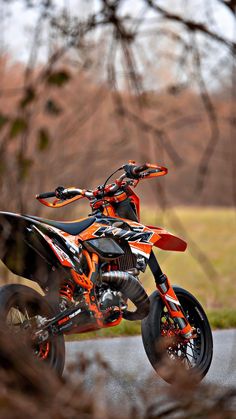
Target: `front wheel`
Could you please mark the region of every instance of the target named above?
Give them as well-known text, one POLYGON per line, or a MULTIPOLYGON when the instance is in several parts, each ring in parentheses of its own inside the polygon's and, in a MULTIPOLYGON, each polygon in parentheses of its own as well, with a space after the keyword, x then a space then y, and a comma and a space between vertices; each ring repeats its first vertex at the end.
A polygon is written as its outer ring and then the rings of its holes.
POLYGON ((178 330, 160 296, 157 290, 150 297, 150 310, 149 314, 142 322, 142 337, 145 350, 149 360, 156 372, 166 381, 172 381, 167 374, 166 376, 162 367, 163 352, 160 348, 164 348, 169 358, 173 360, 180 360, 186 368, 195 371, 203 378, 207 372, 211 364, 213 349, 213 342, 211 330, 207 317, 202 307, 195 297, 187 291, 179 287, 173 287, 176 294, 181 304, 183 311, 191 326, 195 329, 196 333, 194 338, 190 340, 185 340, 178 335, 178 330), (169 338, 167 346, 165 344, 164 338, 169 338), (171 343, 170 338, 173 338, 171 343))
MULTIPOLYGON (((50 318, 53 314, 52 309, 43 296, 31 288, 18 284, 11 284, 0 287, 0 322, 5 323, 10 332, 19 335, 19 340, 24 340, 24 337, 29 334, 33 336, 35 325, 40 318, 46 317, 50 318)), ((46 363, 51 368, 60 376, 62 375, 65 359, 65 347, 63 335, 53 337, 40 343, 29 342, 32 351, 35 357, 39 360, 46 363)))

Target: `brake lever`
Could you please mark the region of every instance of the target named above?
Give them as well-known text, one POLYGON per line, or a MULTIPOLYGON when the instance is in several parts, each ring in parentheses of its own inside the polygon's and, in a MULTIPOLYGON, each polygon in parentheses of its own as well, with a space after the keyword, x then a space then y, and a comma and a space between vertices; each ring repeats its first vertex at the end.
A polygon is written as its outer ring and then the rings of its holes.
POLYGON ((126 181, 126 185, 135 187, 139 183, 139 179, 129 179, 126 181))

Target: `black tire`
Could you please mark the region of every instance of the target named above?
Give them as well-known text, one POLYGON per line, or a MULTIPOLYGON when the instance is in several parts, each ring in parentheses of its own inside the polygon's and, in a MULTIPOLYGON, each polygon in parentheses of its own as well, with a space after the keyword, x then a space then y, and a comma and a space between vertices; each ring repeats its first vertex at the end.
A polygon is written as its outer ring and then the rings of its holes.
MULTIPOLYGON (((32 318, 37 315, 48 317, 53 316, 53 310, 47 302, 44 297, 34 290, 26 286, 18 284, 9 284, 11 285, 6 285, 0 288, 0 321, 6 323, 7 325, 13 333, 20 333, 26 323, 28 318, 32 318), (16 324, 16 318, 22 320, 21 325, 18 321, 16 324)), ((65 361, 65 347, 64 336, 60 335, 53 338, 39 346, 32 348, 32 350, 37 358, 44 362, 60 376, 62 375, 65 361)))
MULTIPOLYGON (((206 315, 202 307, 195 297, 187 291, 179 287, 173 286, 174 290, 191 325, 197 329, 197 338, 190 341, 188 345, 184 344, 179 345, 181 349, 177 348, 174 344, 173 349, 169 347, 165 352, 172 358, 179 358, 181 356, 186 363, 186 358, 189 352, 190 345, 191 343, 192 356, 191 361, 187 361, 187 367, 197 372, 200 379, 205 376, 211 364, 213 352, 213 342, 211 329, 206 315), (185 354, 185 359, 183 356, 183 350, 185 354), (192 365, 188 364, 192 361, 192 365), (194 354, 195 359, 192 358, 194 354)), ((150 297, 150 311, 148 316, 142 320, 141 331, 142 329, 142 338, 144 347, 149 360, 155 370, 165 381, 170 382, 172 379, 163 372, 166 371, 162 368, 163 352, 158 348, 163 347, 165 337, 162 336, 163 328, 174 327, 173 324, 166 322, 166 317, 169 322, 167 310, 162 301, 158 291, 154 291, 150 297)))

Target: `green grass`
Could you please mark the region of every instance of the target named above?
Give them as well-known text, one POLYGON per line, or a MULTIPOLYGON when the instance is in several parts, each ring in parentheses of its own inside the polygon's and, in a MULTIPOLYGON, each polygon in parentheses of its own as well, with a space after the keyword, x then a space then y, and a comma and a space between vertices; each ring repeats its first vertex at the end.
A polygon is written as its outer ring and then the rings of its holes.
MULTIPOLYGON (((141 331, 141 321, 130 321, 122 320, 122 322, 117 326, 105 329, 102 329, 96 332, 84 333, 76 335, 70 335, 66 336, 66 340, 69 341, 81 340, 99 338, 126 336, 133 336, 140 335, 141 331)), ((216 309, 207 311, 207 314, 212 330, 219 329, 236 328, 236 310, 226 309, 216 309)))
POLYGON ((207 312, 208 318, 213 329, 215 329, 236 328, 236 310, 224 309, 220 310, 210 310, 207 312))
MULTIPOLYGON (((188 208, 184 207, 166 211, 164 215, 159 213, 155 214, 147 210, 143 211, 142 222, 160 226, 165 228, 183 238, 188 242, 188 248, 184 253, 178 252, 165 252, 157 249, 155 252, 162 269, 168 276, 172 284, 177 284, 185 288, 194 294, 200 301, 203 305, 205 309, 236 309, 236 301, 235 297, 236 289, 235 281, 236 267, 236 214, 233 209, 217 208, 188 208), (196 244, 198 248, 196 251, 196 244)), ((154 288, 153 280, 149 272, 143 274, 143 284, 150 293, 154 288)))
POLYGON ((76 335, 70 335, 66 336, 66 341, 77 340, 92 339, 97 338, 127 336, 135 336, 140 334, 141 321, 135 321, 131 322, 124 320, 122 320, 120 324, 117 326, 109 328, 102 329, 94 332, 84 333, 76 335))

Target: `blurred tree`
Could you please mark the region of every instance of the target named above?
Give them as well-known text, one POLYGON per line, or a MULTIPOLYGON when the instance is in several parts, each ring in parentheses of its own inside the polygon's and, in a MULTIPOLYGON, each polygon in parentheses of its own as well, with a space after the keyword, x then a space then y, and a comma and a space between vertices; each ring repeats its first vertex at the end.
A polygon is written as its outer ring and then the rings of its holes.
MULTIPOLYGON (((30 36, 27 43, 28 59, 21 64, 10 66, 6 46, 0 65, 2 87, 0 91, 0 168, 2 195, 9 209, 26 210, 29 192, 50 189, 60 182, 78 182, 86 187, 88 160, 92 168, 88 174, 91 183, 91 171, 95 177, 110 170, 105 167, 112 152, 114 166, 124 160, 125 156, 147 159, 154 155, 176 169, 175 183, 167 181, 166 201, 179 202, 236 204, 235 165, 236 150, 233 139, 235 123, 235 36, 225 32, 225 25, 220 26, 220 12, 224 14, 233 27, 235 18, 235 1, 213 1, 206 2, 197 0, 172 2, 145 0, 132 1, 110 0, 65 2, 53 0, 1 0, 1 13, 4 21, 16 24, 15 10, 21 6, 21 18, 32 17, 30 36), (230 197, 222 197, 218 190, 222 184, 221 169, 231 182, 230 197), (187 174, 188 181, 186 185, 187 190, 176 197, 176 184, 182 183, 187 174), (189 187, 194 181, 196 185, 193 198, 189 187), (229 160, 228 167, 224 170, 225 160, 229 160), (217 185, 212 178, 211 174, 217 177, 217 185), (230 96, 231 106, 225 103, 230 96), (16 198, 11 197, 14 189, 16 198)), ((6 36, 2 30, 2 52, 6 43, 6 36)))

